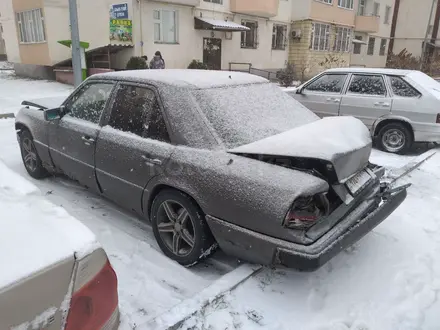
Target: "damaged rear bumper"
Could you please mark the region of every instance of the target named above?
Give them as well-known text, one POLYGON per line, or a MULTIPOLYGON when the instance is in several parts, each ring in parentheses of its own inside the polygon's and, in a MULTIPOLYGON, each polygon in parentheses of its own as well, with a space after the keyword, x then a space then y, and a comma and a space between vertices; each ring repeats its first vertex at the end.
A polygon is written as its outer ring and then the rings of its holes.
POLYGON ((388 197, 379 207, 375 199, 368 199, 364 201, 339 223, 314 243, 310 245, 302 245, 285 241, 242 228, 211 216, 207 216, 207 220, 218 243, 225 252, 231 254, 248 261, 266 265, 280 265, 303 271, 312 271, 319 268, 339 253, 355 243, 388 217, 405 199, 408 193, 405 188, 388 197))

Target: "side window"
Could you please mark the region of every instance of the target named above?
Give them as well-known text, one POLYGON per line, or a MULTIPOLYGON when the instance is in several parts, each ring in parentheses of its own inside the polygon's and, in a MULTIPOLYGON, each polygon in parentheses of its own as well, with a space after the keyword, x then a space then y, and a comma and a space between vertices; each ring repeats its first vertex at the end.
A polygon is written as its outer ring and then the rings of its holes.
POLYGON ((383 77, 378 75, 377 76, 373 75, 353 75, 348 91, 348 93, 353 93, 358 94, 384 96, 386 95, 386 88, 384 82, 383 77))
POLYGON ((305 90, 317 92, 337 93, 341 93, 346 79, 348 75, 342 74, 327 74, 329 75, 324 75, 311 83, 307 86, 306 86, 305 90))
POLYGON ((404 97, 416 97, 420 96, 420 93, 407 82, 402 79, 401 77, 393 76, 389 76, 393 93, 394 95, 404 97))
POLYGON ((159 103, 153 90, 143 87, 124 85, 118 91, 113 106, 109 122, 109 125, 114 128, 126 132, 130 132, 144 138, 149 138, 169 143, 169 139, 165 123, 160 111, 159 103))
POLYGON ((69 116, 98 124, 103 111, 114 85, 109 83, 96 83, 92 84, 88 84, 79 92, 65 105, 69 116))

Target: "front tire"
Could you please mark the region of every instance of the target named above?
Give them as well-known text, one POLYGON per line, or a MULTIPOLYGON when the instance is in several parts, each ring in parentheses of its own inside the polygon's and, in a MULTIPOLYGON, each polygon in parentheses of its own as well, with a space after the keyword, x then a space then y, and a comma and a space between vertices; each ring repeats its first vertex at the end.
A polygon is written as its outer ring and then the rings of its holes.
POLYGON ((405 125, 398 123, 391 123, 384 126, 379 132, 377 139, 377 143, 381 150, 391 153, 400 154, 405 154, 411 147, 413 143, 413 138, 411 132, 405 125))
POLYGON ((20 146, 23 163, 27 171, 30 176, 36 179, 42 179, 48 177, 49 175, 48 171, 44 167, 35 147, 34 141, 32 136, 28 130, 23 130, 20 134, 20 146))
POLYGON ((163 253, 183 266, 192 266, 208 256, 214 251, 216 246, 215 241, 205 220, 205 216, 199 206, 190 198, 186 195, 176 190, 168 189, 160 192, 155 198, 152 204, 150 217, 155 237, 157 242, 163 253))

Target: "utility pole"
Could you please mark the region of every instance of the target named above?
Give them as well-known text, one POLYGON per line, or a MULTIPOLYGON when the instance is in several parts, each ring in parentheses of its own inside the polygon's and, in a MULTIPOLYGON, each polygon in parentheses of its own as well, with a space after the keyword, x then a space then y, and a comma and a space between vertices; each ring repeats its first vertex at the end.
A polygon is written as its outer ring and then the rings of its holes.
POLYGON ((432 3, 431 9, 426 31, 423 47, 422 53, 421 56, 420 71, 422 71, 425 59, 427 47, 427 42, 429 34, 429 30, 431 23, 432 18, 435 5, 435 4, 437 0, 433 0, 432 3))
POLYGON ((77 4, 77 0, 69 0, 70 24, 71 29, 72 53, 72 61, 74 76, 74 84, 77 88, 82 82, 81 54, 80 41, 79 34, 78 21, 77 4))

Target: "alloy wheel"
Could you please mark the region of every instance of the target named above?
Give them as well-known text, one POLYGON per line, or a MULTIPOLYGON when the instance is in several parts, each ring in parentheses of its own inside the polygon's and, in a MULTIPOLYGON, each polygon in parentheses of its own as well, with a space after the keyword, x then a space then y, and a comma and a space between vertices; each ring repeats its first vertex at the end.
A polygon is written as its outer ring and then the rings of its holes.
POLYGON ((189 214, 188 210, 179 203, 175 201, 167 200, 160 205, 158 212, 158 223, 157 227, 161 239, 169 250, 175 255, 181 257, 188 256, 192 251, 195 245, 195 229, 193 219, 189 214))
POLYGON ((37 155, 36 150, 34 144, 32 140, 28 138, 24 138, 22 142, 23 152, 23 157, 24 163, 28 170, 32 172, 34 172, 37 168, 37 155))
POLYGON ((404 133, 401 131, 397 129, 390 129, 383 134, 382 139, 382 143, 383 145, 386 149, 387 150, 391 152, 397 152, 403 148, 406 142, 406 138, 404 133))

